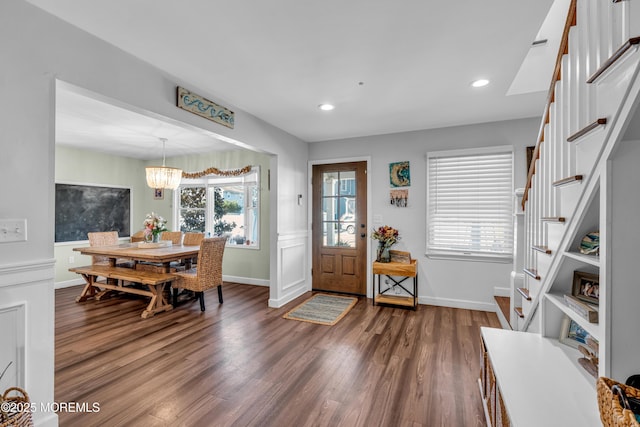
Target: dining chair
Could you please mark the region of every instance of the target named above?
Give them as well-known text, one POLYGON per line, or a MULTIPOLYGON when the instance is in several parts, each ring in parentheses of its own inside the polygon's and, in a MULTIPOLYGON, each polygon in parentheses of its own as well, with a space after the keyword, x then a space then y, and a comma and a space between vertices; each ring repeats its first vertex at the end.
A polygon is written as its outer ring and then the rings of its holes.
POLYGON ((198 232, 186 232, 184 235, 183 241, 183 245, 186 246, 199 246, 204 238, 205 237, 204 233, 198 232))
POLYGON ((143 242, 145 239, 145 232, 144 230, 140 230, 130 236, 130 242, 134 243, 137 242, 143 242))
POLYGON ((201 311, 205 311, 204 295, 204 291, 217 286, 219 303, 223 303, 222 288, 222 263, 224 251, 226 243, 226 237, 215 237, 213 238, 204 238, 200 245, 200 250, 198 254, 197 267, 183 272, 177 272, 173 274, 177 279, 172 283, 173 293, 173 305, 177 307, 178 290, 182 289, 195 292, 197 297, 199 298, 201 311))
MULTIPOLYGON (((88 232, 89 245, 92 247, 98 246, 102 246, 117 245, 119 242, 118 237, 119 239, 118 231, 108 231, 106 232, 88 232)), ((93 255, 92 258, 92 264, 97 265, 109 265, 109 257, 104 256, 93 255)))
MULTIPOLYGON (((201 243, 205 236, 204 233, 198 232, 185 232, 183 239, 183 246, 200 246, 201 243)), ((191 261, 191 265, 197 265, 197 257, 194 257, 190 259, 183 259, 177 264, 177 268, 184 270, 186 265, 188 261, 191 261)))
POLYGON ((182 232, 180 231, 163 231, 160 236, 160 240, 171 240, 173 245, 181 245, 182 243, 182 232))

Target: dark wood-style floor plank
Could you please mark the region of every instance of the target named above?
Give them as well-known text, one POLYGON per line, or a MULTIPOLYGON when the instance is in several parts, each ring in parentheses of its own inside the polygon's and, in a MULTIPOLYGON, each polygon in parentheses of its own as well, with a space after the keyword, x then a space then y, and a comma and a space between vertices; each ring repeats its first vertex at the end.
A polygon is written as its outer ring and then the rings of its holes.
POLYGON ((501 327, 494 313, 420 305, 416 311, 370 305, 372 301, 362 297, 348 315, 332 327, 283 319, 282 315, 309 297, 309 293, 280 309, 267 308, 268 288, 235 284, 224 284, 225 303, 219 306, 216 291, 206 293, 207 312, 201 313, 197 300, 144 320, 139 317, 146 304, 144 299, 117 296, 100 301, 74 302, 80 287, 56 290, 56 359, 55 402, 99 403, 101 411, 92 413, 62 412, 58 413, 61 426, 109 425, 160 426, 484 426, 484 415, 477 385, 479 370, 479 326, 501 327))

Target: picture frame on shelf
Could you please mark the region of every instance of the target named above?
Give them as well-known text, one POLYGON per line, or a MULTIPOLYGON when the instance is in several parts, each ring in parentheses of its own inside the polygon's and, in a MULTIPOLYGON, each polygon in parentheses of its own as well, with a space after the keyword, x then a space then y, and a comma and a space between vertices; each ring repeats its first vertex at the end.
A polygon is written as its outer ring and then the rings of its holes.
POLYGON ((572 295, 582 301, 592 304, 599 305, 599 275, 597 274, 580 271, 574 271, 572 291, 572 295))
POLYGON ((577 349, 579 345, 588 345, 587 342, 590 336, 579 324, 567 316, 565 316, 562 323, 560 332, 559 341, 564 344, 577 349))

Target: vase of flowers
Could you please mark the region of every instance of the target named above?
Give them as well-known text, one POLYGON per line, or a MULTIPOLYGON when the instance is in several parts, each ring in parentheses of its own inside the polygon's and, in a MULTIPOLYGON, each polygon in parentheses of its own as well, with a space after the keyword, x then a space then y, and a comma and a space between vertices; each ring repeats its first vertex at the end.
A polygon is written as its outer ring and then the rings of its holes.
POLYGON ((389 248, 396 243, 400 239, 398 230, 392 227, 385 225, 373 230, 371 237, 379 242, 378 244, 376 261, 385 263, 390 262, 389 248))
POLYGON ((147 214, 143 224, 144 228, 145 242, 159 242, 159 237, 162 232, 167 231, 166 224, 167 220, 161 216, 156 214, 155 212, 150 212, 152 213, 147 214))

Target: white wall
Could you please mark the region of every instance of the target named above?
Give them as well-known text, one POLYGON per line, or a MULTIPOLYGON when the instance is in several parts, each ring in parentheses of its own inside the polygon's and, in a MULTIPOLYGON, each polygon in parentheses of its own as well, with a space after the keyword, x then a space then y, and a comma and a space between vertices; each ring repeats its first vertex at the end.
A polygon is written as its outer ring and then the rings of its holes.
POLYGON ((371 183, 369 190, 372 209, 369 216, 382 215, 382 223, 369 223, 369 229, 386 224, 399 229, 401 240, 393 249, 410 251, 418 261, 419 303, 489 310, 494 310, 493 297, 495 287, 508 288, 512 264, 429 259, 425 257, 426 220, 425 153, 432 151, 505 145, 514 146, 515 164, 515 188, 523 187, 526 180, 526 146, 535 145, 539 124, 539 118, 527 119, 393 134, 314 143, 310 144, 309 157, 314 162, 325 159, 371 156, 371 168, 368 172, 371 183), (388 173, 390 162, 410 161, 411 184, 409 188, 409 202, 407 208, 395 208, 388 203, 390 187, 388 173))
MULTIPOLYGON (((280 229, 286 235, 306 234, 306 209, 296 204, 296 193, 305 194, 306 176, 307 144, 237 108, 219 97, 169 75, 20 0, 3 0, 0 4, 0 95, 3 101, 0 106, 0 179, 3 183, 0 187, 0 218, 27 218, 29 239, 25 242, 0 244, 0 308, 25 302, 26 348, 25 386, 34 402, 53 402, 54 352, 53 344, 54 304, 53 284, 54 178, 54 139, 55 83, 57 79, 102 95, 108 100, 132 106, 140 112, 149 112, 211 131, 231 141, 237 141, 275 155, 271 160, 271 215, 270 242, 271 246, 270 277, 273 304, 279 304, 303 290, 304 282, 287 294, 278 290, 278 266, 284 265, 277 249, 280 229), (235 111, 235 129, 229 129, 177 108, 175 104, 176 85, 184 86, 235 111)), ((55 425, 57 421, 55 414, 35 413, 36 425, 55 425)))

